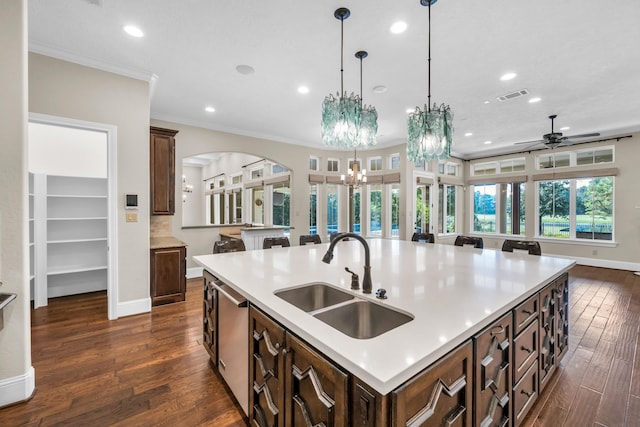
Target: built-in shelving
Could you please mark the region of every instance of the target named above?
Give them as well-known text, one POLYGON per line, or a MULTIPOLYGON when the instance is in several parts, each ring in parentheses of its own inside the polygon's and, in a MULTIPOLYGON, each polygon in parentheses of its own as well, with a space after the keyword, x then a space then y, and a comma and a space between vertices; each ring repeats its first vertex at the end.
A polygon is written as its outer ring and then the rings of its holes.
POLYGON ((107 290, 108 270, 108 207, 107 178, 76 177, 35 174, 33 194, 34 206, 34 251, 35 255, 34 282, 35 307, 46 305, 47 298, 103 290, 107 290))

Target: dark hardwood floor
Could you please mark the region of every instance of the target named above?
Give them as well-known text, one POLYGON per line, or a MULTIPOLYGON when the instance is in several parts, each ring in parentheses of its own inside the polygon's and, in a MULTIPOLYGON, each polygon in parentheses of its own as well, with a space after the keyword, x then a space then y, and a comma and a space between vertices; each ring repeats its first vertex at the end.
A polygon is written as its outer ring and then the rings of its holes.
MULTIPOLYGON (((202 345, 202 296, 200 280, 189 280, 186 302, 157 307, 151 313, 107 321, 106 294, 99 293, 52 299, 47 307, 32 311, 32 342, 33 364, 36 374, 36 393, 30 401, 0 410, 0 426, 47 426, 56 425, 87 426, 244 426, 245 421, 221 380, 210 367, 207 354, 202 345)), ((525 422, 524 426, 640 426, 640 355, 638 351, 640 316, 640 278, 631 272, 579 266, 570 271, 570 350, 525 422)))

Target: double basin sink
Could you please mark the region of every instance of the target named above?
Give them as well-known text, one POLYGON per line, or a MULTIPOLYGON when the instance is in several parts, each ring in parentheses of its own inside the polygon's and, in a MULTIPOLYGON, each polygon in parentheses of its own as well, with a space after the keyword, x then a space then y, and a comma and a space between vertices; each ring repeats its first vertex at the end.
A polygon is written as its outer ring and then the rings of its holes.
POLYGON ((348 336, 358 339, 368 339, 378 336, 412 320, 411 316, 396 310, 359 297, 353 294, 321 282, 315 282, 303 286, 276 291, 275 295, 290 303, 348 336))

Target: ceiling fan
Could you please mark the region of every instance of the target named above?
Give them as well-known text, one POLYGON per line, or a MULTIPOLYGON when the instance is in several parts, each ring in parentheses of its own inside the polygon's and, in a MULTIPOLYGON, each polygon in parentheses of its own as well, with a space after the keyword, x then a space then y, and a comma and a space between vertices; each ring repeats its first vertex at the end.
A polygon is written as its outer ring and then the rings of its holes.
POLYGON ((515 145, 522 144, 531 144, 531 147, 542 144, 549 148, 555 148, 559 146, 566 146, 571 145, 575 143, 572 139, 586 138, 600 136, 600 133, 592 133, 577 135, 569 136, 565 136, 560 132, 554 132, 554 120, 558 115, 552 115, 548 117, 551 119, 551 132, 543 135, 543 139, 533 141, 519 142, 515 145))

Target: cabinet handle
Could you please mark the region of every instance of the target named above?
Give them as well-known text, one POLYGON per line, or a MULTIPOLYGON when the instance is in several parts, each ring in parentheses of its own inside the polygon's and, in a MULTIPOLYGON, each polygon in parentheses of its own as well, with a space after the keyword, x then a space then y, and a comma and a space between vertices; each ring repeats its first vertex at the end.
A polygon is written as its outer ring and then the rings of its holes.
POLYGON ((495 326, 491 332, 491 334, 492 336, 504 333, 505 332, 505 328, 502 326, 495 326))
POLYGON ((532 350, 524 346, 521 346, 521 350, 525 351, 530 354, 532 353, 532 350))
POLYGON ((285 347, 282 351, 282 355, 285 356, 287 355, 288 351, 285 347))
POLYGON ((527 310, 528 309, 523 309, 522 312, 527 315, 529 316, 533 314, 533 311, 527 310))
POLYGON ((274 346, 275 349, 278 350, 280 349, 280 344, 276 342, 274 346))
POLYGON ((533 392, 528 392, 524 390, 521 390, 521 394, 525 394, 526 396, 530 398, 533 394, 533 392))

